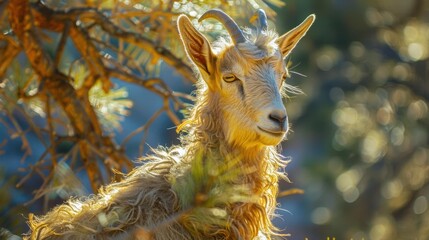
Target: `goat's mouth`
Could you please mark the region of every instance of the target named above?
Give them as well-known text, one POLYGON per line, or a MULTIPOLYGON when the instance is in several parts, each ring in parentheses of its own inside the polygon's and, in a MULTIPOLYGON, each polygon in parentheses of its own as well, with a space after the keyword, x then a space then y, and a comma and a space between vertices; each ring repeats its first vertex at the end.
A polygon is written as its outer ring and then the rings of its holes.
POLYGON ((265 129, 261 127, 257 126, 259 130, 261 130, 263 132, 276 137, 283 137, 283 136, 286 132, 287 131, 275 130, 271 130, 265 129))

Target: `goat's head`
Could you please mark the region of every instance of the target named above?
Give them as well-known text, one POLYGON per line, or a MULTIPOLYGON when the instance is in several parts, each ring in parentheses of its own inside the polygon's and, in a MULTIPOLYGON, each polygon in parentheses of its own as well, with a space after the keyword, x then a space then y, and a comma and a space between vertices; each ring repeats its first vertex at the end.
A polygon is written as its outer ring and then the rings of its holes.
POLYGON ((288 130, 288 120, 287 113, 282 101, 282 94, 286 85, 285 80, 288 75, 288 70, 284 60, 307 31, 315 19, 315 15, 310 15, 303 23, 280 37, 273 31, 268 30, 266 16, 263 10, 258 10, 251 20, 257 29, 247 29, 244 33, 229 16, 220 10, 210 10, 201 16, 200 21, 209 18, 213 18, 221 22, 228 31, 233 42, 229 43, 223 41, 217 42, 218 47, 212 47, 208 40, 196 29, 188 18, 183 15, 179 17, 178 22, 179 32, 187 54, 198 68, 210 94, 217 97, 224 124, 223 129, 226 137, 229 142, 247 146, 264 145, 277 145, 285 136, 288 130))

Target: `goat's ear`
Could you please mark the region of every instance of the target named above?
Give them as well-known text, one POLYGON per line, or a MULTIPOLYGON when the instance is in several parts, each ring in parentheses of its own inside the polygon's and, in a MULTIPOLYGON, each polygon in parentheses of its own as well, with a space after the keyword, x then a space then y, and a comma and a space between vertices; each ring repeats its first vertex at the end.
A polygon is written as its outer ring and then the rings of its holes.
POLYGON ((306 33, 315 20, 315 16, 316 15, 312 14, 306 18, 301 24, 283 35, 278 38, 277 41, 280 50, 282 54, 283 58, 287 57, 288 55, 295 47, 300 40, 306 33))
POLYGON ((204 80, 210 85, 209 80, 209 75, 213 74, 214 68, 214 56, 209 42, 199 31, 195 29, 193 25, 187 16, 182 15, 177 19, 179 33, 186 52, 192 61, 196 64, 200 71, 204 80))

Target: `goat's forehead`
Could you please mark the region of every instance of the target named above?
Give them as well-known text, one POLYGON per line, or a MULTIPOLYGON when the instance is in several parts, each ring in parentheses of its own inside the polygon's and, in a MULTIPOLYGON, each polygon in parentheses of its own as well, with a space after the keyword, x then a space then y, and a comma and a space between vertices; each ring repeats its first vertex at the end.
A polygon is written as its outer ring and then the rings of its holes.
POLYGON ((250 54, 246 52, 243 52, 234 47, 231 47, 224 52, 220 59, 220 68, 221 72, 231 72, 239 74, 244 74, 251 71, 256 68, 268 65, 277 68, 284 68, 284 62, 282 57, 279 51, 274 51, 271 55, 265 54, 250 54))

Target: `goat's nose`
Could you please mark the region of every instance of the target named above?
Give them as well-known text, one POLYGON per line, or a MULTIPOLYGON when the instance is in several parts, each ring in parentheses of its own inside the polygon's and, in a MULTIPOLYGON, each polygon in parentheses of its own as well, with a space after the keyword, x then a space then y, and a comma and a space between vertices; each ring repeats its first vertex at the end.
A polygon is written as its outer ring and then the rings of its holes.
POLYGON ((287 116, 286 111, 282 110, 273 110, 269 115, 269 119, 276 123, 283 129, 286 121, 287 120, 287 116))

